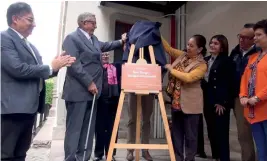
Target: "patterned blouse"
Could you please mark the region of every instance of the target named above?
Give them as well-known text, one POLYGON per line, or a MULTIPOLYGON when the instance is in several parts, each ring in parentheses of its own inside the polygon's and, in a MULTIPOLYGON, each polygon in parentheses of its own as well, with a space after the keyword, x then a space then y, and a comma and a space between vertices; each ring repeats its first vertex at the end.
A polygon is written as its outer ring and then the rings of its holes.
MULTIPOLYGON (((178 79, 170 73, 169 76, 169 82, 167 86, 167 92, 170 96, 172 99, 172 108, 175 110, 181 110, 180 98, 181 94, 181 89, 182 81, 179 79, 178 79)), ((177 63, 173 69, 182 72, 184 72, 184 69, 192 62, 197 58, 191 58, 186 55, 181 61, 177 63)))

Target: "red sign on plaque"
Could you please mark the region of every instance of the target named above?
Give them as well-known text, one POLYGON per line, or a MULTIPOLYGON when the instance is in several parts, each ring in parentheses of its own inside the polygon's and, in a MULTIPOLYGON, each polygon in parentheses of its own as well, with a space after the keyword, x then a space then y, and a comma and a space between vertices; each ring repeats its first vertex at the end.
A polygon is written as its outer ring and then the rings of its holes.
POLYGON ((125 63, 122 67, 122 89, 133 92, 138 91, 148 91, 152 93, 156 93, 160 91, 162 89, 161 74, 161 67, 157 65, 151 64, 133 64, 125 63))

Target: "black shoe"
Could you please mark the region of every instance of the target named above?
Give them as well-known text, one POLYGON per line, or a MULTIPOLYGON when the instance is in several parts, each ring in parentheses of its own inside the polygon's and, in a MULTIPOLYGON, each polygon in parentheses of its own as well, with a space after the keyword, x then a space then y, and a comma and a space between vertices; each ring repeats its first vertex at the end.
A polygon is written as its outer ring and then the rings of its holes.
MULTIPOLYGON (((116 161, 115 157, 113 155, 111 161, 116 161)), ((107 161, 107 157, 106 155, 106 159, 107 161)))
POLYGON ((127 150, 127 154, 126 159, 129 161, 133 161, 134 160, 133 151, 134 150, 127 150))
POLYGON ((95 161, 101 161, 102 159, 102 157, 96 157, 92 160, 95 161))
POLYGON ((148 150, 144 150, 146 151, 142 151, 142 156, 145 160, 149 161, 153 161, 153 160, 148 150))
POLYGON ((197 153, 196 157, 203 158, 207 158, 207 156, 205 152, 201 152, 203 153, 197 153))

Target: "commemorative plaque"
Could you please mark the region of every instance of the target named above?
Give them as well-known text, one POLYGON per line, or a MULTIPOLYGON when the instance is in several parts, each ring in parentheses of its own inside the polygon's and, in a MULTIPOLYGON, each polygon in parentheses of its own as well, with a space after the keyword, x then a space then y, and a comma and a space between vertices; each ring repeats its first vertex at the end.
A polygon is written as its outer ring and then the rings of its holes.
MULTIPOLYGON (((136 63, 132 63, 135 46, 133 43, 131 47, 128 59, 128 62, 122 65, 121 88, 121 92, 114 124, 111 138, 110 145, 107 157, 107 161, 111 161, 113 155, 114 149, 135 149, 135 161, 139 161, 140 157, 139 153, 140 149, 164 149, 169 150, 170 156, 170 161, 175 161, 175 155, 171 138, 166 111, 163 98, 162 89, 161 67, 156 63, 153 47, 149 45, 149 51, 151 62, 151 64, 147 64, 146 60, 144 58, 144 49, 142 48, 139 49, 139 58, 136 63), (142 102, 142 98, 151 93, 157 95, 165 132, 166 136, 167 144, 141 144, 141 126, 142 102), (130 93, 137 96, 136 105, 136 137, 135 144, 130 144, 116 143, 116 139, 119 127, 120 120, 121 118, 123 105, 125 100, 125 93, 130 93)), ((151 105, 143 108, 153 108, 152 103, 151 105)))
POLYGON ((132 92, 139 91, 150 91, 151 93, 155 93, 159 92, 162 88, 161 77, 161 68, 159 65, 155 64, 133 64, 127 63, 122 66, 122 88, 126 91, 132 92))

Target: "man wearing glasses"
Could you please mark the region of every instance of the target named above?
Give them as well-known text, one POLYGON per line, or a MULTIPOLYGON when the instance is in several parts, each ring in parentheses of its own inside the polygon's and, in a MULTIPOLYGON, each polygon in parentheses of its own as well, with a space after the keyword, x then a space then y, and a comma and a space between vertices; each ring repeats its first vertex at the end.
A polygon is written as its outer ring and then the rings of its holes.
POLYGON ((96 18, 94 14, 86 12, 79 15, 77 19, 78 27, 75 31, 67 35, 63 43, 63 47, 66 52, 77 59, 77 60, 72 66, 67 69, 62 98, 65 100, 67 113, 66 124, 66 130, 64 143, 65 157, 65 161, 74 161, 83 159, 84 151, 86 152, 85 161, 89 160, 91 155, 93 142, 95 127, 97 105, 97 101, 102 92, 103 70, 103 66, 101 58, 101 53, 110 51, 122 46, 126 39, 126 34, 123 34, 121 40, 106 42, 101 42, 94 34, 95 29, 97 28, 96 23, 96 18), (93 112, 91 123, 89 137, 87 138, 88 123, 90 119, 91 109, 93 112), (95 106, 92 108, 94 97, 96 94, 95 106), (87 140, 88 147, 84 147, 87 140))
POLYGON ((5 31, 1 32, 1 110, 1 161, 25 161, 26 155, 31 143, 34 120, 37 112, 43 112, 45 104, 45 82, 44 80, 57 75, 58 70, 62 67, 71 65, 75 61, 75 57, 65 56, 59 56, 54 59, 50 65, 43 65, 41 56, 38 51, 27 39, 27 38, 32 32, 35 26, 34 18, 31 7, 27 3, 19 2, 10 5, 7 10, 7 21, 9 28, 5 31))
POLYGON ((239 91, 241 79, 242 76, 245 68, 248 62, 249 56, 253 54, 258 50, 255 45, 254 42, 254 33, 253 28, 254 24, 249 23, 244 25, 240 32, 237 36, 239 43, 232 51, 230 56, 233 61, 235 65, 234 77, 235 79, 233 83, 233 97, 236 98, 234 103, 233 103, 235 118, 236 116, 236 121, 238 134, 238 138, 241 148, 242 161, 254 161, 256 160, 255 156, 255 152, 253 139, 252 134, 249 123, 247 121, 244 117, 243 113, 243 109, 244 107, 240 104, 239 97, 239 91))

